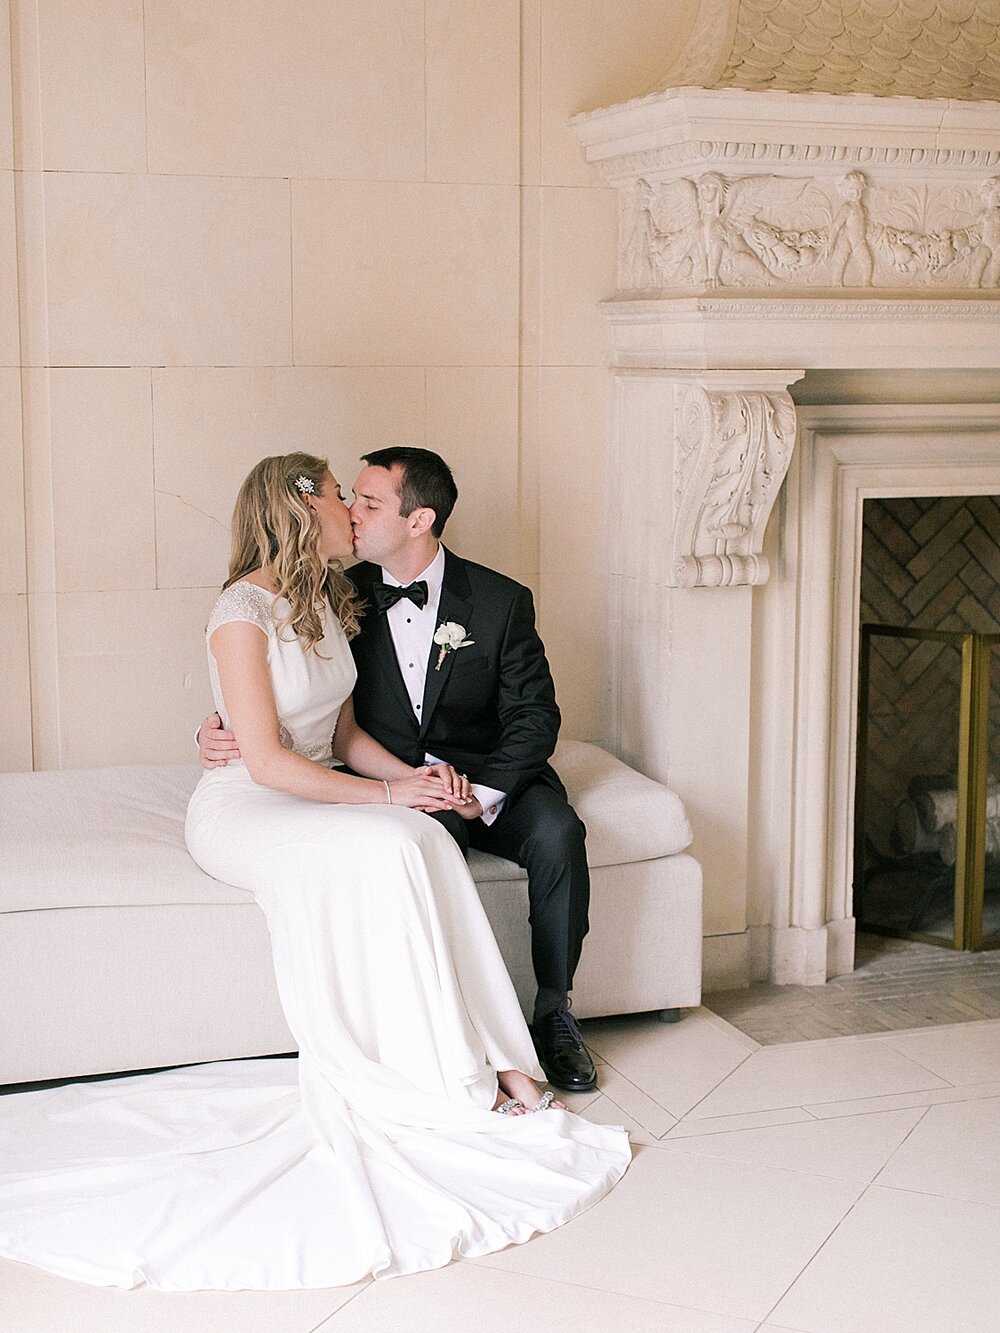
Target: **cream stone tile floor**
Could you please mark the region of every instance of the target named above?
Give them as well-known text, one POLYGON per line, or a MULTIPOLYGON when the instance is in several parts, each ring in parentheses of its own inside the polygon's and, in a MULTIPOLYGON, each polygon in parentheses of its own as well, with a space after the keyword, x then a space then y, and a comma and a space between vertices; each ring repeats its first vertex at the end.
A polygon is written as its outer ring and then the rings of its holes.
POLYGON ((587 1038, 599 1063, 601 1092, 571 1099, 580 1115, 629 1127, 636 1154, 626 1177, 606 1200, 558 1231, 484 1259, 417 1276, 326 1291, 170 1294, 85 1287, 15 1263, 0 1263, 0 1329, 5 1333, 398 1333, 509 1333, 520 1328, 559 1333, 584 1327, 626 1333, 997 1333, 1000 1321, 1000 1020, 763 1047, 704 1008, 670 1026, 645 1017, 587 1023, 587 1038))

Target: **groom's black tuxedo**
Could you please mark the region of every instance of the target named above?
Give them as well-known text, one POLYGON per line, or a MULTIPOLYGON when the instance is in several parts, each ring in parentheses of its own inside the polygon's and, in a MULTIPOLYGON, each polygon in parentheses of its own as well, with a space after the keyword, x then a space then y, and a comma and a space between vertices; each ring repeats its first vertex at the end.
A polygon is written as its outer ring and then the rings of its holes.
POLYGON ((562 783, 548 762, 555 747, 560 719, 552 679, 535 623, 531 592, 510 578, 447 551, 437 623, 456 622, 475 643, 446 653, 438 670, 439 647, 432 644, 419 722, 403 683, 387 618, 375 610, 372 586, 381 576, 380 567, 362 562, 347 573, 367 606, 352 648, 359 673, 353 700, 358 724, 394 754, 412 765, 424 764, 425 754, 452 764, 472 781, 507 793, 507 801, 495 822, 465 821, 450 811, 440 817, 465 851, 471 845, 518 862, 528 870, 533 963, 539 987, 553 995, 568 993, 588 925, 589 883, 582 823, 568 804, 562 783))
POLYGON ((395 755, 414 765, 423 764, 425 752, 452 764, 474 782, 506 792, 511 806, 530 783, 540 780, 565 795, 558 777, 547 762, 555 747, 560 721, 551 675, 535 624, 530 591, 504 575, 447 552, 437 623, 453 621, 464 628, 472 646, 447 652, 438 668, 439 647, 432 644, 422 705, 422 721, 417 721, 400 672, 386 618, 375 611, 371 585, 382 576, 378 566, 362 563, 347 572, 367 606, 359 635, 352 643, 358 671, 354 700, 358 723, 395 755))

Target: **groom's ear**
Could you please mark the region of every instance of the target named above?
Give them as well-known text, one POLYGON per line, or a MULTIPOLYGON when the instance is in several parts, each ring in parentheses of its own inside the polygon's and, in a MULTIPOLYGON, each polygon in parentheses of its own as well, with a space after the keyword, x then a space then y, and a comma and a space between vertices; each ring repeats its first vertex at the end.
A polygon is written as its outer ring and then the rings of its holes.
POLYGON ((417 536, 422 536, 433 528, 436 518, 436 511, 429 507, 421 507, 411 511, 408 517, 412 535, 417 536))

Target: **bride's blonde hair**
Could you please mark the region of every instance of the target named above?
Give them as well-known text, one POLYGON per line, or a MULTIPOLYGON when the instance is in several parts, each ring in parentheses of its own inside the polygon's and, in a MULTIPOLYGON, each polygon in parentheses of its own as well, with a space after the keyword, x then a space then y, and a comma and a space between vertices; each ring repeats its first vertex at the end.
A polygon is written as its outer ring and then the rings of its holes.
POLYGON ((319 612, 324 600, 331 606, 349 639, 359 633, 360 600, 338 561, 326 562, 319 553, 320 520, 304 501, 303 489, 319 495, 329 472, 327 460, 299 452, 261 459, 243 482, 235 505, 232 523, 232 547, 226 588, 248 574, 265 567, 274 578, 278 594, 287 598, 292 611, 279 625, 279 634, 287 625, 313 650, 324 634, 319 612))

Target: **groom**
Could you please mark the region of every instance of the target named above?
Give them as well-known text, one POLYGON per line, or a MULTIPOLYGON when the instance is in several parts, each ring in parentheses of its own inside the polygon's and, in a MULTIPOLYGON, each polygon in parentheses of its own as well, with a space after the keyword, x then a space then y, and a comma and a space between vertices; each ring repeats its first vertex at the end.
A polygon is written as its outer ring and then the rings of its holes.
MULTIPOLYGON (((444 760, 469 777, 475 800, 462 810, 436 813, 465 852, 471 846, 514 861, 527 869, 533 966, 538 986, 531 1029, 539 1059, 551 1084, 566 1091, 586 1091, 596 1087, 596 1072, 569 1007, 569 994, 588 924, 589 882, 583 825, 568 803, 561 781, 547 762, 556 744, 560 716, 528 589, 496 572, 453 555, 439 541, 458 495, 451 471, 438 454, 401 446, 366 454, 350 512, 359 564, 347 572, 368 608, 352 646, 358 671, 353 703, 358 723, 396 756, 413 765, 444 760)), ((201 726, 202 762, 233 756, 231 734, 218 732, 216 717, 201 726)))

